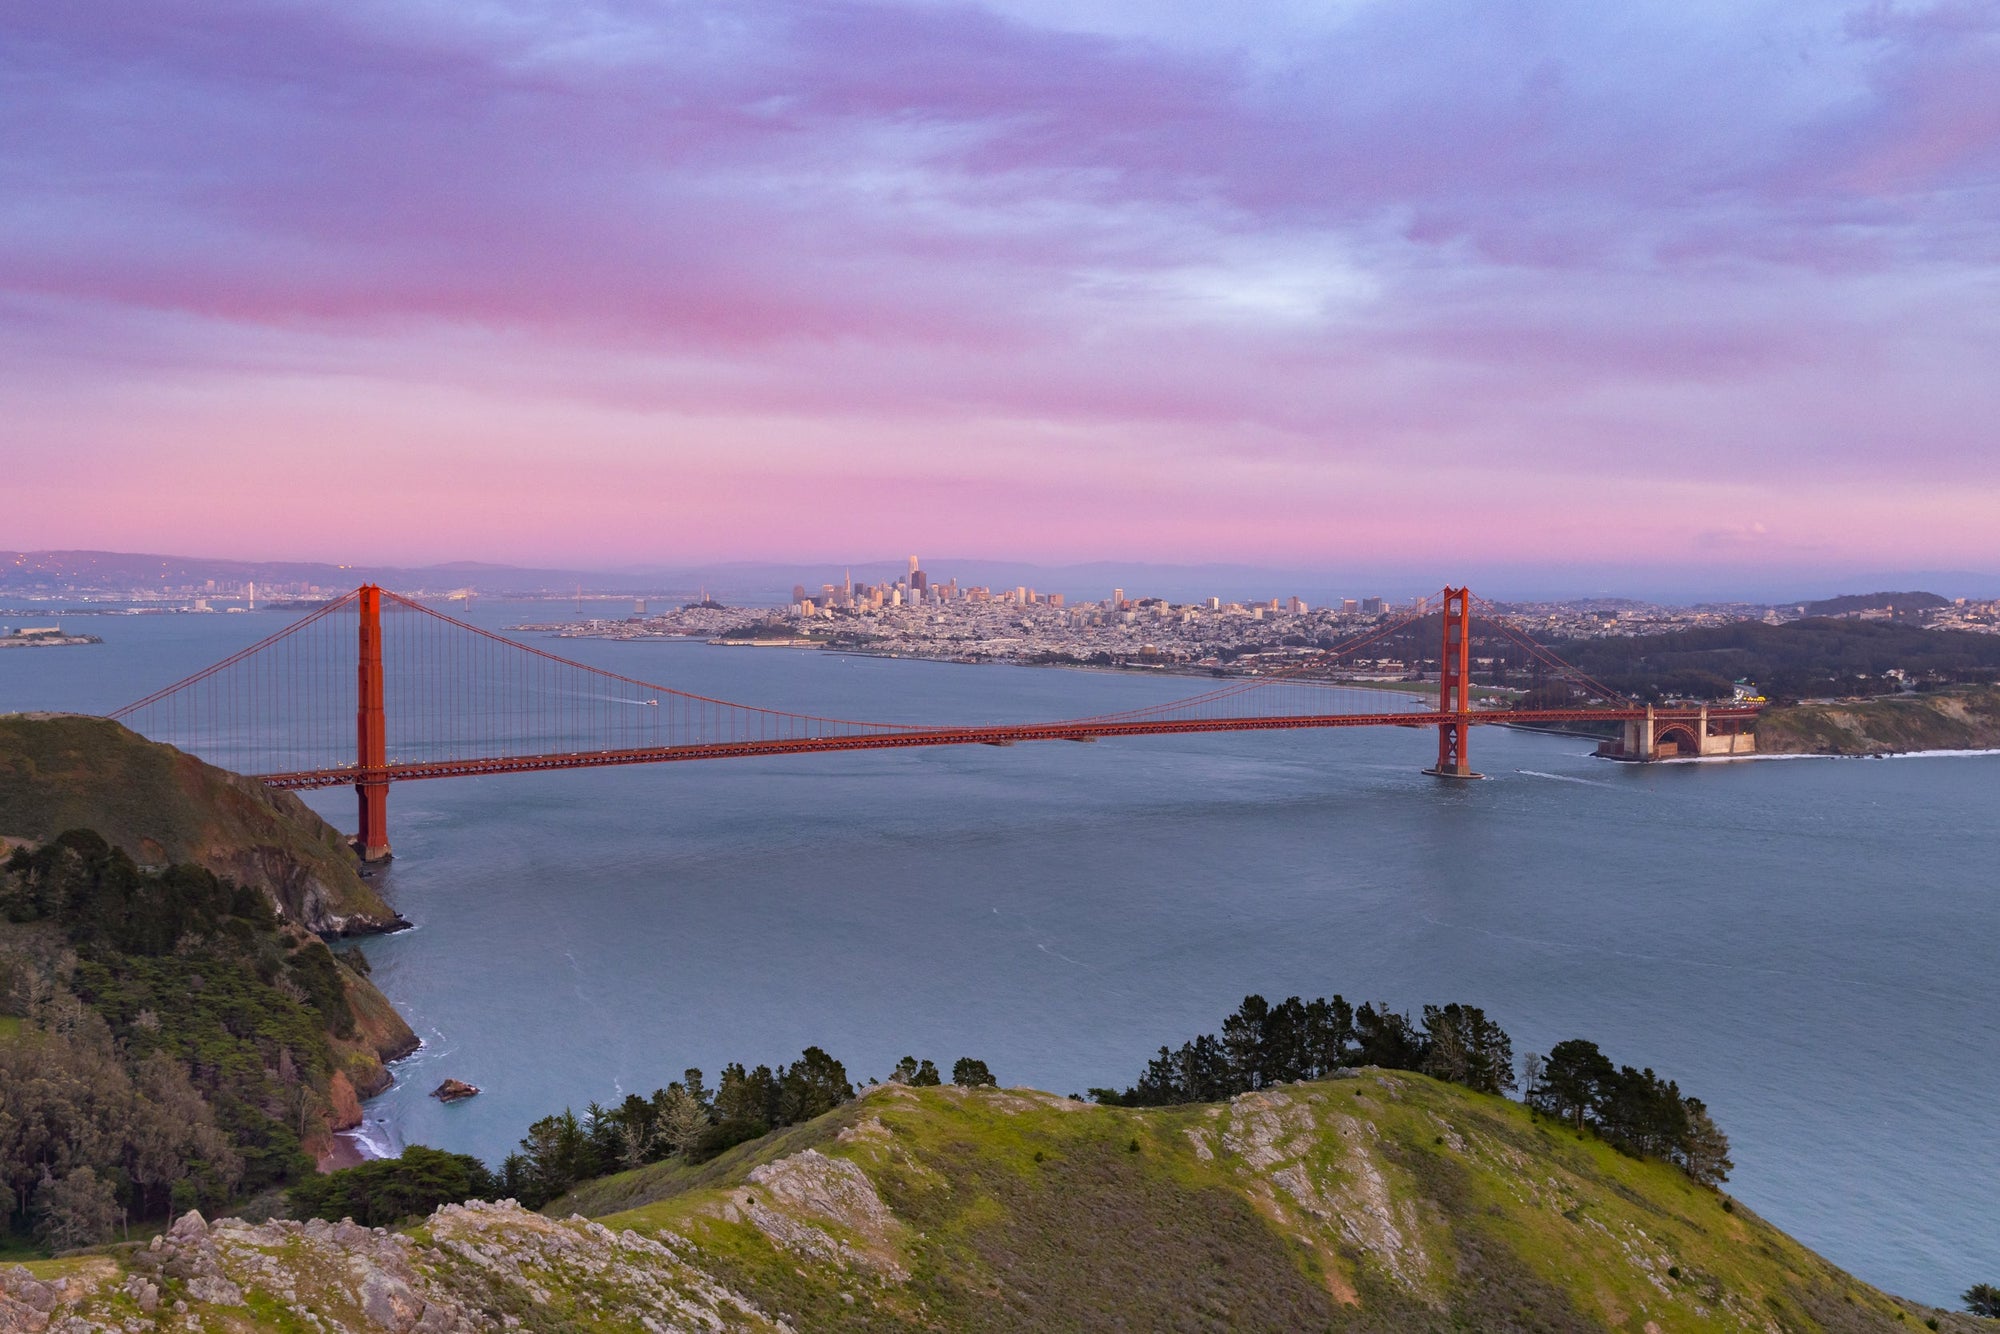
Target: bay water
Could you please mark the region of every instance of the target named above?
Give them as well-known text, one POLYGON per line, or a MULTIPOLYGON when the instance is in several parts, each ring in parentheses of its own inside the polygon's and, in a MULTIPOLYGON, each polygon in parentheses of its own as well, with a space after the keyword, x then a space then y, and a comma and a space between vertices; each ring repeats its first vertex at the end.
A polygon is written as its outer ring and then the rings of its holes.
MULTIPOLYGON (((1479 784, 1425 778, 1433 735, 1397 729, 1198 736, 725 761, 399 784, 389 798, 395 860, 375 882, 416 929, 360 942, 380 984, 426 1042, 368 1111, 364 1135, 379 1152, 421 1142, 498 1161, 539 1114, 658 1087, 687 1068, 792 1060, 807 1043, 832 1051, 857 1079, 885 1076, 900 1056, 985 1059, 1002 1081, 1064 1092, 1131 1082, 1154 1049, 1214 1028, 1245 994, 1480 1004, 1510 1031, 1518 1054, 1584 1035, 1619 1062, 1651 1067, 1706 1101, 1735 1144, 1731 1194, 1838 1263, 1886 1289, 1943 1305, 2000 1267, 2000 755, 1619 766, 1590 758, 1585 741, 1482 727, 1470 741, 1479 784), (425 1096, 445 1076, 481 1085, 481 1097, 447 1107, 425 1096)), ((543 641, 567 656, 705 695, 839 716, 980 722, 1081 716, 1191 694, 1189 678, 953 664, 672 642, 543 641)), ((283 614, 76 618, 102 646, 0 652, 0 709, 110 710, 279 628, 283 614)), ((560 614, 561 607, 482 603, 469 616, 491 627, 560 614)), ((351 792, 309 797, 331 821, 353 827, 351 792)))

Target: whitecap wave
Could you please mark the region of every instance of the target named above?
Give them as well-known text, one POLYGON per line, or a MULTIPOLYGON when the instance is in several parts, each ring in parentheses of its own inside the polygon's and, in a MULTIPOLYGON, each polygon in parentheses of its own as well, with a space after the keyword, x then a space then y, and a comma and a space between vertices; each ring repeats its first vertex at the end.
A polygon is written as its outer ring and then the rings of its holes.
POLYGON ((364 1119, 361 1125, 349 1130, 338 1132, 339 1137, 347 1140, 364 1159, 383 1159, 399 1157, 403 1147, 400 1138, 386 1119, 364 1119))
POLYGON ((1968 758, 2000 755, 2000 749, 1938 749, 1858 754, 1760 753, 1728 755, 1677 757, 1656 762, 1663 764, 1718 764, 1748 761, 1860 760, 1881 759, 1916 760, 1940 758, 1968 758))

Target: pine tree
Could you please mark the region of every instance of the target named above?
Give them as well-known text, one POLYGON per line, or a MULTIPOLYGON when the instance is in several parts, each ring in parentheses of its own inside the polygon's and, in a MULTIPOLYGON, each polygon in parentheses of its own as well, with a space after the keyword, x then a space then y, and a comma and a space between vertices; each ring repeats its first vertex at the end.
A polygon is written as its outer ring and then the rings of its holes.
POLYGON ((1584 1039, 1571 1039, 1557 1044, 1545 1059, 1540 1086, 1534 1104, 1538 1109, 1570 1122, 1580 1130, 1595 1112, 1616 1076, 1616 1070, 1595 1044, 1584 1039))
POLYGON ((954 1085, 961 1087, 995 1086, 997 1082, 984 1061, 968 1057, 961 1057, 955 1062, 952 1073, 952 1081, 954 1085))
MULTIPOLYGON (((1704 1103, 1692 1097, 1684 1101, 1686 1127, 1678 1158, 1680 1164, 1690 1177, 1704 1185, 1717 1187, 1726 1180, 1734 1165, 1729 1156, 1729 1139, 1711 1117, 1704 1103)), ((1985 1314, 2000 1316, 2000 1293, 1996 1293, 1995 1309, 1985 1314)))

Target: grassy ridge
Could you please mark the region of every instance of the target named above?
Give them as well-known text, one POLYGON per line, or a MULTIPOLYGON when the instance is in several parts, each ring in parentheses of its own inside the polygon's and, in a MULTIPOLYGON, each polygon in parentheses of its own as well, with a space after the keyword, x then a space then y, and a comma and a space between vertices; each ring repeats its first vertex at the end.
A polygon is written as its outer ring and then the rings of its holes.
POLYGON ((625 1206, 604 1223, 688 1237, 713 1273, 817 1329, 913 1327, 932 1320, 948 1328, 1347 1329, 1738 1329, 1770 1319, 1791 1330, 1909 1329, 1916 1311, 1858 1282, 1671 1167, 1632 1160, 1507 1102, 1411 1074, 1372 1074, 1249 1094, 1230 1105, 1125 1111, 1024 1092, 885 1088, 774 1145, 753 1145, 697 1170, 663 1164, 593 1184, 548 1211, 625 1206), (812 1244, 757 1216, 759 1208, 782 1209, 785 1194, 755 1176, 775 1159, 794 1161, 810 1131, 821 1154, 860 1166, 893 1220, 886 1228, 855 1206, 801 1210, 827 1238, 874 1263, 798 1265, 812 1244), (891 1263, 908 1278, 883 1282, 891 1263))
POLYGON ((1370 1070, 1243 1095, 1229 1103, 1139 1110, 1089 1105, 1035 1091, 877 1086, 834 1112, 691 1168, 664 1162, 587 1186, 536 1216, 509 1203, 441 1208, 401 1238, 329 1224, 177 1224, 163 1248, 121 1256, 117 1268, 63 1270, 87 1291, 65 1290, 64 1312, 126 1319, 128 1328, 364 1330, 423 1314, 429 1328, 480 1327, 497 1314, 542 1332, 671 1328, 837 1330, 1488 1331, 1781 1331, 1785 1334, 1991 1329, 1970 1317, 1920 1308, 1871 1289, 1670 1166, 1630 1159, 1505 1100, 1411 1074, 1370 1070), (610 1208, 598 1221, 546 1216, 610 1208))

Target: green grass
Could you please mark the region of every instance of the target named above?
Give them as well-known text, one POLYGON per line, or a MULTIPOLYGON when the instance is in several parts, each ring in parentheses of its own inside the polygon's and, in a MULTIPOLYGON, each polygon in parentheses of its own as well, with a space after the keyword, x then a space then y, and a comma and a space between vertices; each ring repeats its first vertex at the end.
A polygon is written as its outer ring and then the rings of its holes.
POLYGON ((756 1167, 816 1145, 862 1117, 861 1103, 849 1103, 808 1124, 784 1128, 730 1149, 710 1161, 692 1167, 671 1159, 587 1182, 545 1206, 542 1212, 552 1217, 566 1217, 574 1213, 596 1218, 628 1211, 700 1189, 734 1184, 756 1167))

